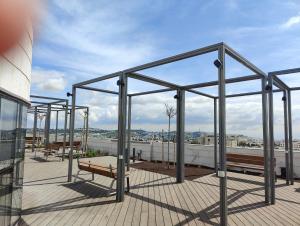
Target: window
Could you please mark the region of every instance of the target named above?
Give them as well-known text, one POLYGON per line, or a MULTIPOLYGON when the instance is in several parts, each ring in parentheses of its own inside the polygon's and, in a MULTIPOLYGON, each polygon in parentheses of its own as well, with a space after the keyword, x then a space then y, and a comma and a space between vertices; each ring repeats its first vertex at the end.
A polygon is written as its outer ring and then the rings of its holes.
POLYGON ((8 99, 4 97, 0 96, 0 203, 1 209, 0 222, 0 226, 13 225, 20 219, 22 195, 23 175, 24 153, 24 144, 26 128, 27 111, 27 107, 17 101, 8 99))

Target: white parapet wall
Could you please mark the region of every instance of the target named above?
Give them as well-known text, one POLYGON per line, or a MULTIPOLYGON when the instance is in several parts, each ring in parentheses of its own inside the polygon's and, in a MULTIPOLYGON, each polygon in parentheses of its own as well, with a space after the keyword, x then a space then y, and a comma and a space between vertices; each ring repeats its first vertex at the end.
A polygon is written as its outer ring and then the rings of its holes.
MULTIPOLYGON (((191 164, 200 165, 214 168, 214 155, 213 157, 214 150, 213 146, 194 144, 190 144, 186 143, 185 148, 185 164, 191 164)), ((135 143, 133 142, 131 147, 136 149, 136 155, 141 149, 142 153, 142 158, 146 160, 155 160, 162 161, 162 149, 164 149, 164 162, 168 159, 167 147, 167 143, 154 142, 153 144, 149 143, 135 143), (153 145, 153 148, 150 147, 153 145)), ((111 155, 117 155, 117 142, 115 141, 98 139, 96 138, 89 138, 88 145, 89 148, 95 150, 100 150, 104 152, 107 152, 111 155)), ((230 153, 250 154, 257 155, 263 155, 262 149, 254 148, 231 147, 227 147, 227 152, 230 153)), ((283 150, 275 150, 276 164, 276 171, 277 175, 281 175, 280 168, 285 166, 285 155, 283 150)), ((294 167, 295 177, 300 178, 300 152, 295 150, 294 155, 294 167)), ((174 161, 174 144, 170 142, 170 150, 169 157, 170 161, 174 161)), ((131 155, 132 157, 132 150, 131 155)))
POLYGON ((5 92, 18 98, 24 100, 29 101, 30 91, 31 76, 32 56, 33 31, 31 26, 28 26, 27 32, 23 36, 22 40, 12 49, 11 49, 2 55, 0 55, 0 89, 5 92))

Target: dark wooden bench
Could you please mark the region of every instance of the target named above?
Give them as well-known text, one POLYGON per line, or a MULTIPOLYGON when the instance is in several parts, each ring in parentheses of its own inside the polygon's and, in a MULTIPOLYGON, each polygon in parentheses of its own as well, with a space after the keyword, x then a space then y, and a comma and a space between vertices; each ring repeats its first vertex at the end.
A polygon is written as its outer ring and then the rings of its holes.
MULTIPOLYGON (((256 155, 236 154, 232 153, 228 153, 226 154, 227 162, 227 167, 230 168, 241 168, 245 172, 246 172, 248 168, 250 170, 260 171, 264 172, 264 158, 265 157, 256 155)), ((276 159, 274 159, 274 169, 276 165, 276 159)))
MULTIPOLYGON (((80 148, 81 144, 81 141, 74 141, 73 144, 74 149, 76 146, 76 149, 80 148)), ((59 141, 51 143, 57 145, 59 145, 61 147, 63 147, 64 143, 65 142, 59 141)), ((66 148, 70 148, 71 146, 70 147, 69 142, 66 142, 66 148)))
MULTIPOLYGON (((92 180, 94 180, 94 174, 96 174, 111 178, 113 179, 110 185, 109 189, 107 193, 107 196, 114 195, 115 193, 116 192, 111 192, 113 185, 117 178, 117 169, 111 166, 111 163, 108 167, 101 165, 97 164, 93 164, 89 161, 90 162, 80 161, 78 157, 77 159, 78 167, 78 171, 76 176, 74 180, 74 182, 76 182, 76 178, 79 178, 79 175, 80 171, 86 171, 92 173, 92 180)), ((131 191, 130 190, 129 177, 129 172, 125 172, 125 176, 127 184, 127 192, 131 191)))
MULTIPOLYGON (((63 153, 59 153, 57 152, 61 149, 59 148, 63 148, 64 144, 64 142, 60 141, 56 141, 58 142, 51 142, 53 143, 49 144, 51 149, 51 145, 52 147, 52 152, 51 150, 48 152, 53 153, 55 153, 55 156, 61 158, 63 158, 63 153)), ((73 149, 77 152, 79 151, 81 146, 81 142, 79 141, 74 141, 73 144, 73 149)), ((72 147, 68 145, 69 143, 70 142, 66 142, 66 146, 64 147, 68 148, 72 147)), ((67 153, 65 153, 64 157, 68 157, 69 154, 67 153)))
POLYGON ((45 157, 46 157, 46 161, 47 160, 49 155, 57 154, 60 149, 60 145, 52 143, 50 144, 48 144, 44 150, 41 152, 43 152, 45 157))
MULTIPOLYGON (((25 141, 26 145, 32 145, 33 143, 33 137, 25 137, 25 141)), ((36 145, 41 142, 42 138, 43 137, 35 137, 35 145, 36 145)))

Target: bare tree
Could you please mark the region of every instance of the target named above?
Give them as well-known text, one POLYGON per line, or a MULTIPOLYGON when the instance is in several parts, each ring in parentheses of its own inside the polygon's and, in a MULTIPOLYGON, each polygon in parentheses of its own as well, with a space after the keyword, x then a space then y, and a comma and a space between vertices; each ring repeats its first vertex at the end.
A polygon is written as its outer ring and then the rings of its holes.
POLYGON ((170 126, 171 118, 172 118, 176 115, 176 111, 174 107, 167 104, 165 104, 166 110, 166 114, 168 117, 168 169, 169 167, 169 160, 170 144, 170 126))

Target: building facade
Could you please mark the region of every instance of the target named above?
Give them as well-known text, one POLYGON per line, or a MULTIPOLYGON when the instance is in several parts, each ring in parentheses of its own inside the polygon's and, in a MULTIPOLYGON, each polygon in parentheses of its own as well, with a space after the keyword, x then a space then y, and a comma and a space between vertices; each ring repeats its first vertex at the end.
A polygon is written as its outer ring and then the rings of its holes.
POLYGON ((23 171, 24 167, 24 156, 25 138, 27 123, 27 111, 29 103, 32 57, 32 30, 30 25, 27 32, 19 44, 6 53, 0 56, 0 204, 1 208, 0 221, 0 226, 17 225, 20 218, 22 202, 23 171))
MULTIPOLYGON (((205 135, 207 136, 203 136, 198 138, 198 142, 199 144, 208 145, 214 145, 215 141, 215 139, 214 135, 205 135)), ((238 141, 236 137, 232 136, 227 136, 226 139, 226 146, 229 147, 237 147, 238 145, 238 141)), ((217 144, 219 144, 219 136, 217 136, 217 144)))

